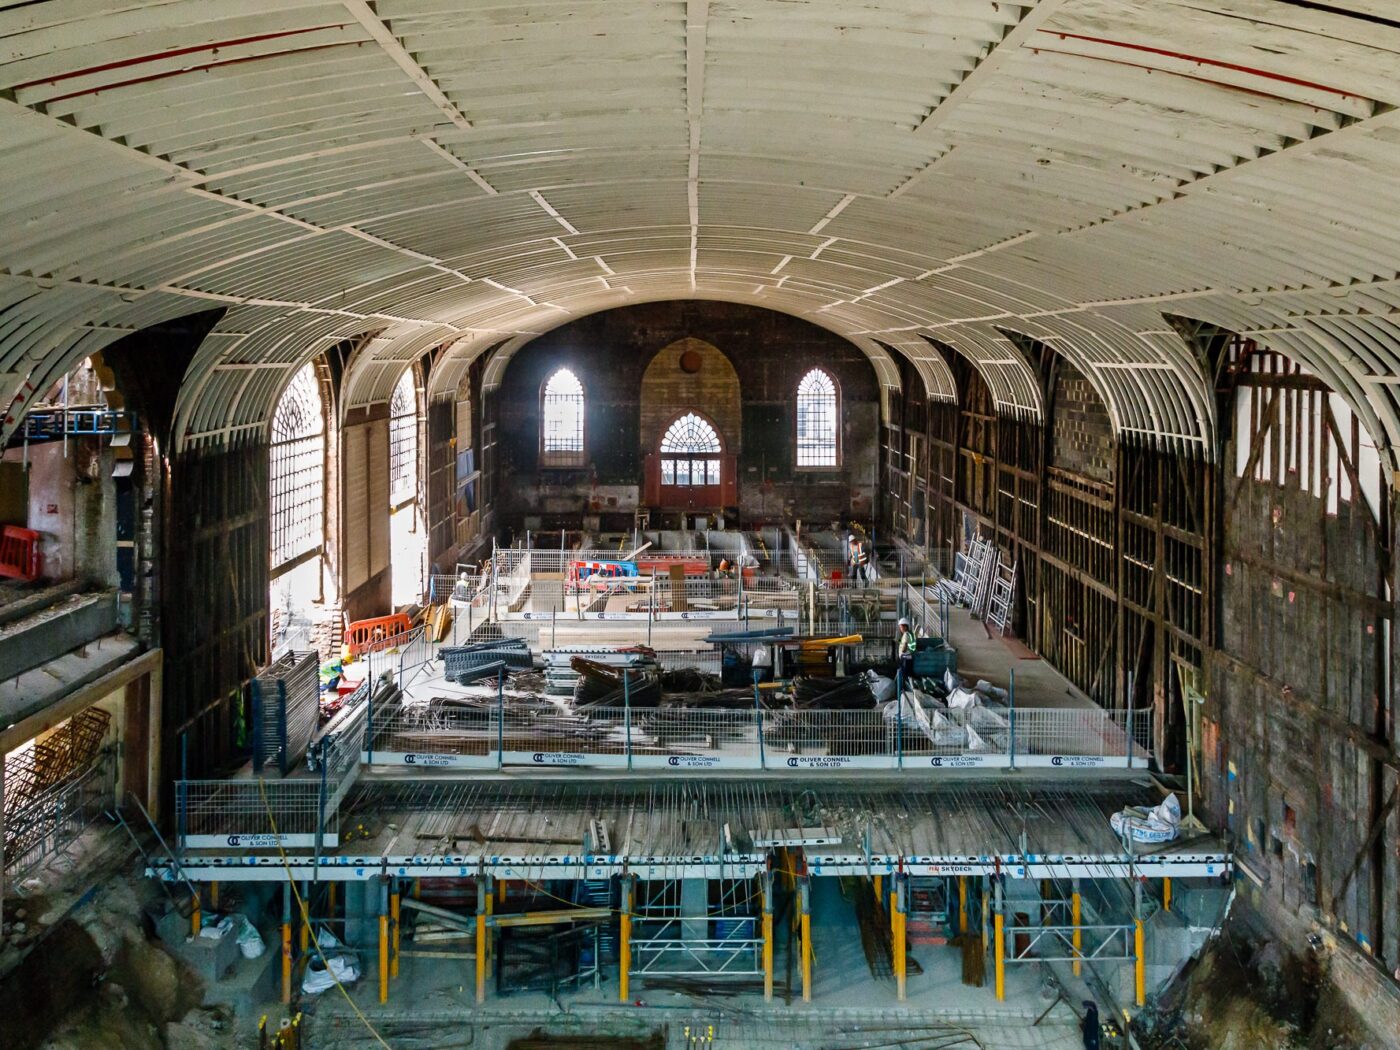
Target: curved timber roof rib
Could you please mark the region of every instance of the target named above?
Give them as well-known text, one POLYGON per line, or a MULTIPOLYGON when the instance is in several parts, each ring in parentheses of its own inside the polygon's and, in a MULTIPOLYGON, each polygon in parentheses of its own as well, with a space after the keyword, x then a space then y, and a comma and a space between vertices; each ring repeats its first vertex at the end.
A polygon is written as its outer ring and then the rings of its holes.
POLYGON ((1006 332, 1052 345, 1098 388, 1121 434, 1210 455, 1213 402, 1196 358, 1164 313, 1257 335, 1305 364, 1350 399, 1389 456, 1400 441, 1400 113, 1400 11, 1380 0, 874 0, 868 1, 658 0, 509 3, 504 0, 0 0, 0 402, 8 435, 29 398, 79 358, 138 328, 223 303, 230 307, 186 375, 178 426, 184 444, 236 441, 263 427, 290 372, 324 346, 349 338, 363 339, 345 404, 385 400, 404 363, 439 345, 453 375, 476 354, 612 305, 695 296, 768 306, 818 323, 866 349, 888 390, 899 380, 885 347, 910 359, 932 397, 954 396, 938 343, 970 358, 1006 413, 1039 415, 1035 375, 1006 332))

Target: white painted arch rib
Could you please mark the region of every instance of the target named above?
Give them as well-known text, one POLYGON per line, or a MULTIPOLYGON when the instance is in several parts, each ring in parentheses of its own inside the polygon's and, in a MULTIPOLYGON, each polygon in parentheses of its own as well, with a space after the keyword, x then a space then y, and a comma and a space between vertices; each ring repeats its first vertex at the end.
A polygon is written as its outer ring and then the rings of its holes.
POLYGON ((1121 435, 1211 454, 1214 400, 1193 354, 1160 315, 1173 312, 1272 336, 1349 399, 1388 457, 1398 444, 1400 232, 1400 15, 1273 2, 1117 0, 894 0, 777 5, 751 0, 580 0, 523 7, 426 0, 137 0, 119 5, 0 4, 0 391, 5 435, 17 425, 25 396, 86 354, 143 325, 224 304, 230 308, 187 375, 178 416, 184 442, 234 441, 264 425, 287 371, 333 340, 377 336, 358 356, 346 404, 382 400, 406 360, 447 343, 444 391, 474 354, 612 305, 694 295, 770 307, 821 324, 865 349, 889 391, 899 375, 883 347, 908 356, 931 398, 953 397, 950 373, 928 337, 968 355, 1005 412, 1039 414, 1035 378, 1002 333, 1017 332, 1055 347, 1096 385, 1121 435))

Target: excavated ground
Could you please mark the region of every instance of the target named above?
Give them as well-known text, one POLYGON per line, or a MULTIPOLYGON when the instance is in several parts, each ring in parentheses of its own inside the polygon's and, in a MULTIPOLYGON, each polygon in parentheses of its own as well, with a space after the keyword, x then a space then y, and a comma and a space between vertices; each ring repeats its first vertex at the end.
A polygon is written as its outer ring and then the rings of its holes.
POLYGON ((1397 1045, 1397 1041, 1379 1041, 1350 1007, 1328 976, 1326 956, 1313 951, 1301 956, 1291 952, 1279 941, 1264 937, 1237 911, 1195 964, 1189 967, 1163 1000, 1142 1043, 1146 1050, 1174 1050, 1184 1043, 1193 1050, 1389 1050, 1397 1045))
POLYGON ((0 1045, 7 1050, 234 1050, 233 1027, 220 1013, 199 1008, 204 990, 198 977, 167 953, 153 937, 145 917, 158 887, 136 874, 124 874, 107 879, 86 902, 61 918, 42 894, 6 901, 5 919, 13 938, 16 924, 25 923, 23 934, 28 955, 0 981, 0 1045))

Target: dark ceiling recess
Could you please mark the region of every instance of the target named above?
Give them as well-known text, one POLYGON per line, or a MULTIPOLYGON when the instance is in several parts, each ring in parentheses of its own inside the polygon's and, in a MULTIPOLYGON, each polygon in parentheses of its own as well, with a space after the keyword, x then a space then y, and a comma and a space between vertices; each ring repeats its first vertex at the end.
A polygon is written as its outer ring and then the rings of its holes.
POLYGON ((1355 19, 1390 27, 1400 27, 1400 20, 1393 19, 1331 4, 1316 2, 1316 0, 1280 0, 1283 5, 1355 19))
POLYGON ((227 308, 220 308, 187 315, 149 327, 123 337, 103 350, 103 359, 113 370, 119 389, 163 449, 168 451, 170 434, 178 391, 189 365, 203 340, 224 316, 227 308))

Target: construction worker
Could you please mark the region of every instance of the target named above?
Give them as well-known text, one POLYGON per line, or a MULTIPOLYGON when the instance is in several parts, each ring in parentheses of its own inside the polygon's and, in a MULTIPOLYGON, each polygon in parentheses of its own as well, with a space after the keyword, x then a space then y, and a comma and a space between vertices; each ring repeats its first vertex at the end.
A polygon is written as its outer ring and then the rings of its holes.
POLYGON ((1097 1005, 1091 1000, 1084 1000, 1083 1005, 1085 1013, 1081 1023, 1081 1031, 1084 1050, 1100 1050, 1101 1025, 1097 1005))
POLYGON ((907 684, 912 681, 914 656, 917 649, 917 640, 907 617, 901 617, 898 622, 896 649, 899 669, 902 673, 903 682, 907 684))
POLYGON ((848 563, 850 571, 850 577, 853 582, 870 583, 870 565, 871 553, 867 541, 858 538, 854 533, 850 533, 847 538, 848 544, 848 563))
POLYGON ((760 644, 755 647, 751 660, 751 666, 754 683, 757 684, 771 681, 773 673, 772 649, 766 644, 760 644))

